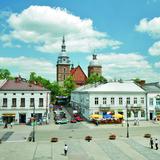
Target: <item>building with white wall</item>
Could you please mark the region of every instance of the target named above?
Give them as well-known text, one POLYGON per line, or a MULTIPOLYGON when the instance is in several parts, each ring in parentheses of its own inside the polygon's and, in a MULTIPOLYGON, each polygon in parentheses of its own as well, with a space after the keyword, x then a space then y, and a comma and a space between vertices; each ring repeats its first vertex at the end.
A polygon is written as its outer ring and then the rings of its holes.
POLYGON ((18 123, 25 123, 33 116, 34 110, 37 120, 45 118, 46 120, 47 118, 49 109, 48 109, 50 101, 50 91, 46 89, 40 85, 33 84, 28 82, 20 77, 19 77, 14 80, 1 80, 0 83, 0 116, 3 121, 6 122, 10 123, 10 122, 14 121, 18 123))
POLYGON ((132 82, 109 82, 111 83, 102 84, 98 85, 98 84, 82 86, 83 87, 78 88, 72 92, 71 97, 71 103, 73 107, 78 109, 85 118, 89 119, 89 116, 94 113, 101 113, 110 111, 115 113, 119 113, 123 114, 126 119, 126 106, 128 110, 128 116, 129 120, 135 120, 133 119, 137 118, 140 120, 146 120, 146 115, 147 111, 146 104, 146 92, 140 87, 134 83, 132 82))
POLYGON ((160 115, 160 86, 158 82, 154 83, 147 83, 143 85, 142 84, 142 88, 146 91, 147 101, 147 106, 148 110, 147 115, 149 120, 155 119, 154 118, 158 115, 160 115))

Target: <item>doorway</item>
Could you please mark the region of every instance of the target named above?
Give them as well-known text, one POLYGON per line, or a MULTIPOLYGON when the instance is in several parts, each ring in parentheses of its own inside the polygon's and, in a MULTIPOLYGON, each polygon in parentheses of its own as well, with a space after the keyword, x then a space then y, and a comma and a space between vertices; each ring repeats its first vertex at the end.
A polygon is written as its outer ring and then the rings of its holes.
POLYGON ((20 113, 19 116, 19 123, 26 123, 26 113, 20 113))
POLYGON ((150 120, 153 120, 153 112, 150 112, 150 120))

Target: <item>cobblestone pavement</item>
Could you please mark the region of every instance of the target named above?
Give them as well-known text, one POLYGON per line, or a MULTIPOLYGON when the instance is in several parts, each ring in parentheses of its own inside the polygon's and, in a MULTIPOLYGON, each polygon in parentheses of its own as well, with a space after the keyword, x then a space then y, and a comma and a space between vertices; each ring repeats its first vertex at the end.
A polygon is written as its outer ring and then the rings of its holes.
POLYGON ((19 143, 13 142, 6 142, 1 144, 0 147, 0 160, 56 160, 110 160, 158 160, 160 156, 160 150, 150 149, 149 146, 149 140, 141 137, 136 137, 132 138, 119 138, 115 140, 101 139, 93 139, 92 141, 88 142, 82 139, 78 140, 72 139, 60 140, 60 141, 56 143, 46 142, 23 142, 19 143), (68 144, 69 147, 67 156, 64 156, 63 150, 64 144, 68 144))
POLYGON ((74 124, 69 123, 62 125, 56 125, 53 121, 48 125, 36 126, 35 128, 36 132, 35 137, 36 142, 28 142, 27 138, 33 129, 32 126, 18 125, 13 126, 13 128, 4 129, 1 125, 0 130, 0 138, 2 138, 2 142, 0 145, 0 160, 64 160, 118 160, 156 160, 160 159, 160 150, 150 149, 149 146, 149 139, 143 137, 145 133, 150 133, 154 139, 157 138, 160 140, 160 122, 155 123, 148 121, 140 122, 140 126, 134 126, 132 121, 130 122, 129 133, 130 138, 126 138, 126 125, 122 127, 121 125, 101 125, 97 126, 86 122, 81 122, 74 124), (64 144, 68 144, 69 148, 68 155, 64 157, 63 150, 64 144), (108 138, 111 133, 116 134, 117 138, 116 140, 109 140, 108 138), (93 136, 93 141, 88 142, 83 139, 88 135, 93 136), (51 143, 50 140, 53 137, 58 137, 58 143, 51 143))

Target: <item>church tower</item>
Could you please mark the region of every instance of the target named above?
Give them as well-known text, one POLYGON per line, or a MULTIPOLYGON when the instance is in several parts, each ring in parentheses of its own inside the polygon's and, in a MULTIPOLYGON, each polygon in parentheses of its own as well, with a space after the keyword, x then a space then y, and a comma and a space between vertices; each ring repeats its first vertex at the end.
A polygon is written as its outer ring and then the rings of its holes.
POLYGON ((97 59, 97 55, 95 54, 93 54, 93 58, 90 62, 90 63, 88 67, 88 78, 91 74, 95 73, 99 75, 102 75, 102 66, 100 65, 98 60, 97 59))
POLYGON ((61 85, 63 85, 64 80, 70 75, 70 61, 68 56, 67 55, 66 50, 65 39, 63 35, 63 37, 61 49, 61 51, 58 57, 56 68, 57 68, 57 82, 61 85))

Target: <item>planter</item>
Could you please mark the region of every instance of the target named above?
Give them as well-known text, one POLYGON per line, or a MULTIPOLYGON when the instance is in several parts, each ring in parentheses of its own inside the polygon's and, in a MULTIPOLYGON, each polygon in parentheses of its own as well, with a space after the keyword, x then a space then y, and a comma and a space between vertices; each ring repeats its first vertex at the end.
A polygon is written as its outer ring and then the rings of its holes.
POLYGON ((86 141, 90 142, 92 140, 92 136, 86 136, 85 139, 86 141))
POLYGON ((151 138, 151 134, 148 134, 148 133, 144 135, 144 138, 151 138))
POLYGON ((116 139, 116 135, 115 134, 111 134, 109 137, 110 140, 115 140, 116 139))
POLYGON ((58 138, 54 137, 52 139, 51 137, 51 142, 58 142, 58 138))

